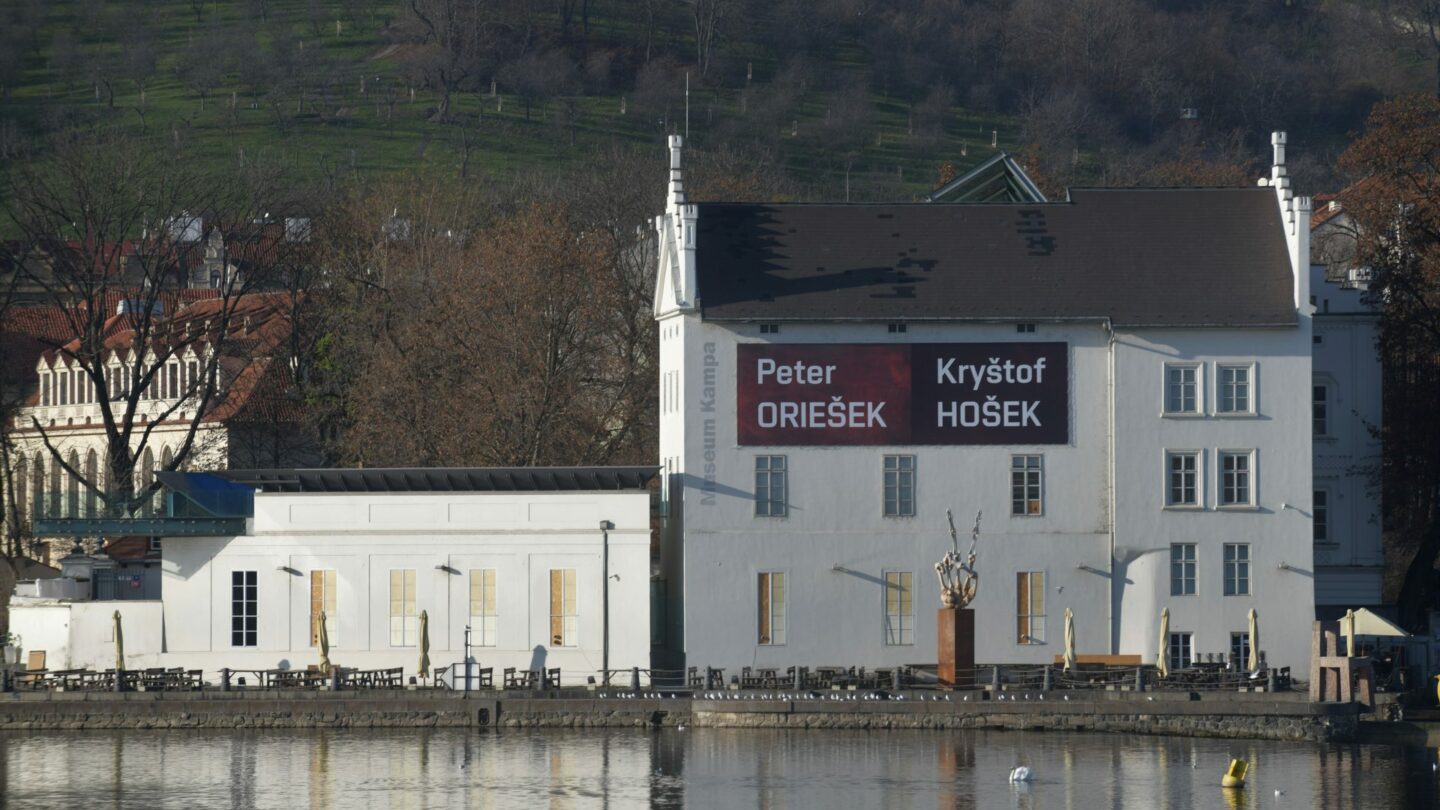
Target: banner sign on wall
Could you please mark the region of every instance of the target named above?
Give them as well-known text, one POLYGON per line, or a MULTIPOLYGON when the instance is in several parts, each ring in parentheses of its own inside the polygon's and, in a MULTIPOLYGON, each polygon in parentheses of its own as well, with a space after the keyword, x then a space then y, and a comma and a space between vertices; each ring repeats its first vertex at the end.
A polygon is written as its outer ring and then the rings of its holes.
POLYGON ((742 344, 737 347, 737 396, 738 440, 740 445, 927 445, 1062 444, 1068 443, 1068 344, 1041 343, 832 344, 742 344))

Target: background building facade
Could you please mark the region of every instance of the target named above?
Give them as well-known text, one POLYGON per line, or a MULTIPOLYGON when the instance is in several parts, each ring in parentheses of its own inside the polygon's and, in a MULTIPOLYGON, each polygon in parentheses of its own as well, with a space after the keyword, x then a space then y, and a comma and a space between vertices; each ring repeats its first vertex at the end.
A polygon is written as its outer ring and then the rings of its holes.
POLYGON ((945 512, 953 509, 963 552, 977 511, 980 519, 977 659, 984 662, 1049 662, 1062 651, 1064 610, 1075 611, 1079 652, 1139 654, 1150 664, 1160 655, 1159 614, 1171 610, 1166 652, 1175 662, 1247 649, 1247 611, 1259 610, 1263 649, 1273 665, 1306 666, 1313 613, 1309 276, 1307 199, 1292 197, 1285 177, 1282 135, 1269 188, 1224 190, 1084 190, 1062 203, 943 206, 691 205, 684 198, 678 142, 673 142, 670 204, 657 223, 662 248, 655 309, 660 331, 661 461, 667 479, 663 576, 670 595, 664 642, 692 666, 893 665, 935 662, 936 561, 951 545, 945 512), (1038 358, 1046 358, 1049 383, 1040 386, 1038 358))

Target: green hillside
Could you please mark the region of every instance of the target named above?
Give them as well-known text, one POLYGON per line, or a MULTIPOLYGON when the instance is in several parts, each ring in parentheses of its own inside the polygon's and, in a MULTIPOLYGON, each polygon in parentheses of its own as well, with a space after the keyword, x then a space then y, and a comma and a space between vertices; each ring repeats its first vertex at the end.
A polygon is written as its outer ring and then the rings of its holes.
MULTIPOLYGON (((0 106, 0 137, 12 155, 22 148, 43 150, 46 138, 58 131, 110 126, 183 145, 217 164, 260 157, 283 163, 297 179, 324 185, 397 173, 495 175, 535 169, 562 170, 590 159, 596 148, 621 143, 660 148, 666 132, 685 132, 684 77, 693 42, 681 16, 673 20, 660 57, 672 65, 657 82, 638 54, 636 22, 598 4, 586 35, 561 37, 554 5, 546 4, 533 15, 533 53, 564 53, 573 65, 558 94, 525 102, 516 69, 496 70, 495 84, 477 77, 454 96, 447 121, 435 116, 438 94, 417 78, 407 61, 418 47, 396 32, 403 26, 403 3, 251 2, 34 3, 10 9, 8 42, 13 51, 0 106), (598 82, 596 64, 611 66, 598 82)), ((852 45, 779 78, 785 91, 776 90, 778 64, 764 49, 733 40, 727 44, 730 81, 703 84, 692 74, 689 125, 693 145, 703 149, 743 139, 736 134, 763 125, 765 148, 814 195, 844 199, 848 166, 853 197, 919 195, 933 185, 942 158, 962 168, 989 155, 993 129, 1002 148, 1015 146, 1015 127, 1008 118, 971 116, 958 106, 946 105, 938 128, 916 136, 910 102, 874 92, 864 51, 852 45)))

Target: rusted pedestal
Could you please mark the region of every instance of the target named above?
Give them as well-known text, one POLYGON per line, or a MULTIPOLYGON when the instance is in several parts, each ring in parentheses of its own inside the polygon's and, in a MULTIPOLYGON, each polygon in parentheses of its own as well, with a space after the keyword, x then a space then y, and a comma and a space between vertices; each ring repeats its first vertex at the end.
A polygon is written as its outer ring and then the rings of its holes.
POLYGON ((937 614, 938 640, 938 679, 942 687, 969 689, 974 687, 975 654, 974 649, 974 611, 970 609, 940 608, 937 614))

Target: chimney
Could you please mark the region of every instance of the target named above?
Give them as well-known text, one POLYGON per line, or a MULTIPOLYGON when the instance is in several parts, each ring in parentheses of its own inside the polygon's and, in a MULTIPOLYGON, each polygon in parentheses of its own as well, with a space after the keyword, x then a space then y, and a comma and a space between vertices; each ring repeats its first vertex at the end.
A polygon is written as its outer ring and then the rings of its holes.
POLYGON ((242 320, 241 336, 248 336, 252 327, 252 318, 250 314, 245 314, 242 320))

